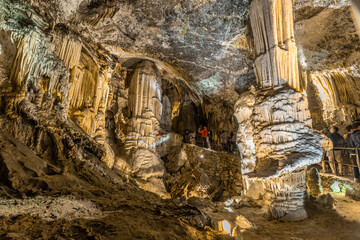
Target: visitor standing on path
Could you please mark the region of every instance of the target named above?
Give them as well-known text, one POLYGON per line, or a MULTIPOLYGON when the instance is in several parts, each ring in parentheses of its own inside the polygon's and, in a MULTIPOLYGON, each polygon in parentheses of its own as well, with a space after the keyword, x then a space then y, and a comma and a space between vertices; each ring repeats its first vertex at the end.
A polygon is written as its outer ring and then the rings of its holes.
POLYGON ((222 146, 222 149, 223 151, 227 151, 227 133, 224 131, 223 130, 220 136, 220 142, 222 146))
MULTIPOLYGON (((350 137, 350 144, 352 148, 359 148, 360 146, 360 124, 359 122, 355 122, 352 126, 353 131, 351 132, 350 137)), ((360 166, 358 165, 357 158, 360 157, 360 156, 355 155, 352 156, 353 164, 354 165, 359 167, 354 167, 354 181, 356 182, 360 182, 360 177, 359 168, 360 166)), ((358 153, 359 155, 359 152, 358 153)))
POLYGON ((330 162, 330 166, 333 174, 337 174, 336 169, 335 162, 339 163, 338 164, 338 171, 340 176, 343 176, 343 161, 342 150, 340 149, 335 149, 338 148, 343 148, 345 143, 345 141, 343 137, 338 133, 338 128, 334 126, 330 128, 330 133, 326 135, 330 138, 333 143, 333 149, 327 153, 330 162))
POLYGON ((208 133, 208 131, 205 125, 203 129, 201 129, 201 126, 198 130, 198 131, 201 135, 203 142, 203 147, 205 147, 207 143, 208 148, 211 149, 209 138, 208 133))

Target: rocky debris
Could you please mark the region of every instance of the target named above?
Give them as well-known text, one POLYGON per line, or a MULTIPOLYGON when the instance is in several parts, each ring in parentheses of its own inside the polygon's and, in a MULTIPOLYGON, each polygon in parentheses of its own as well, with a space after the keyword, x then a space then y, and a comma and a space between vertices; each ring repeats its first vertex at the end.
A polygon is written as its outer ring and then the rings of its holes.
MULTIPOLYGON (((196 208, 190 208, 186 206, 176 207, 170 202, 162 200, 155 195, 140 189, 132 182, 124 183, 122 178, 109 168, 87 149, 82 149, 81 155, 76 155, 76 160, 67 160, 67 172, 61 173, 62 161, 46 158, 46 152, 36 155, 33 151, 10 135, 1 133, 1 168, 2 178, 0 194, 4 197, 0 202, 0 210, 3 214, 0 226, 0 236, 27 239, 41 238, 46 239, 57 237, 84 239, 99 236, 110 238, 130 239, 135 237, 146 239, 156 236, 160 239, 181 239, 185 238, 194 239, 213 239, 211 233, 202 232, 206 222, 198 222, 202 215, 196 208), (138 223, 143 227, 135 232, 131 230, 138 223), (164 228, 169 229, 166 235, 162 235, 164 228), (35 196, 42 195, 43 197, 29 198, 35 196), (28 198, 19 199, 22 195, 28 198), (17 211, 12 210, 16 206, 17 211)), ((26 129, 17 127, 18 131, 26 129)))
POLYGON ((165 165, 169 172, 169 175, 165 179, 170 193, 173 198, 177 198, 184 196, 188 198, 192 197, 207 198, 215 200, 226 199, 241 194, 242 186, 242 177, 240 169, 240 159, 238 156, 205 149, 191 144, 184 144, 182 148, 176 150, 168 155, 165 165))
POLYGON ((321 180, 321 184, 323 189, 327 189, 329 191, 334 191, 334 187, 338 188, 336 192, 341 192, 345 193, 345 195, 355 200, 360 200, 360 184, 353 181, 353 179, 348 177, 343 177, 337 176, 332 174, 320 173, 321 180))
POLYGON ((106 214, 100 211, 94 204, 89 201, 83 200, 77 200, 73 197, 61 197, 57 198, 51 197, 41 197, 39 196, 34 198, 14 199, 0 199, 0 216, 6 216, 12 218, 16 217, 20 215, 25 215, 29 216, 38 217, 47 221, 53 221, 61 219, 65 219, 68 221, 75 219, 95 219, 104 217, 106 214))
POLYGON ((330 208, 334 208, 336 206, 336 202, 333 198, 330 193, 329 193, 321 195, 317 199, 318 203, 322 205, 323 207, 330 208))
POLYGON ((359 201, 360 201, 360 188, 359 184, 355 184, 357 185, 353 185, 349 188, 346 188, 346 193, 345 191, 346 196, 348 196, 353 199, 359 201))

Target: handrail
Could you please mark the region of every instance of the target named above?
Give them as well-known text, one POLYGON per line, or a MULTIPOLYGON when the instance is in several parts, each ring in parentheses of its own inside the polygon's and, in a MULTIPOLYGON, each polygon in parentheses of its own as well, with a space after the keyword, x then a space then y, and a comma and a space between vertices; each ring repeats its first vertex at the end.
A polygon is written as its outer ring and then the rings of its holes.
MULTIPOLYGON (((333 153, 334 158, 335 158, 335 154, 334 152, 337 150, 355 150, 355 153, 350 153, 349 155, 351 159, 352 156, 356 156, 356 164, 358 165, 353 164, 341 163, 341 165, 349 166, 353 167, 357 167, 360 171, 360 161, 359 150, 360 148, 356 147, 358 148, 339 147, 333 147, 333 149, 331 150, 333 153)), ((336 164, 340 165, 339 164, 339 162, 335 162, 323 159, 322 161, 325 162, 336 164)))

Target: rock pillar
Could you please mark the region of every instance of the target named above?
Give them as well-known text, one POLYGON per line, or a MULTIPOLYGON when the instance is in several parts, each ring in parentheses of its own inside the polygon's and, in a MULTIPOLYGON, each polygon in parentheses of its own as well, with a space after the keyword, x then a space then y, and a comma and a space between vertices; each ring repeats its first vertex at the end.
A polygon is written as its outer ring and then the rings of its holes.
POLYGON ((149 61, 143 61, 137 65, 130 84, 129 93, 129 121, 125 147, 130 160, 129 164, 133 173, 137 180, 138 184, 146 190, 159 194, 161 196, 167 195, 162 178, 165 172, 165 168, 163 163, 156 151, 156 142, 160 129, 160 122, 163 110, 161 101, 162 97, 161 80, 155 64, 149 61))
POLYGON ((289 220, 301 220, 307 217, 304 207, 304 198, 306 190, 306 177, 305 166, 321 161, 322 151, 319 134, 313 130, 306 94, 300 93, 301 87, 297 58, 296 44, 294 39, 293 2, 286 0, 253 0, 250 9, 250 19, 254 38, 256 55, 255 66, 259 88, 255 92, 253 96, 242 96, 241 104, 236 105, 240 108, 246 108, 246 119, 242 116, 238 119, 242 126, 250 125, 253 130, 251 134, 239 134, 238 139, 252 139, 252 143, 239 145, 241 153, 245 158, 244 164, 255 164, 254 171, 243 176, 244 182, 245 195, 254 198, 264 198, 268 213, 274 218, 285 218, 289 220), (256 162, 251 158, 251 154, 256 154, 256 162), (253 108, 250 113, 248 107, 253 108), (248 99, 246 105, 244 99, 248 99))

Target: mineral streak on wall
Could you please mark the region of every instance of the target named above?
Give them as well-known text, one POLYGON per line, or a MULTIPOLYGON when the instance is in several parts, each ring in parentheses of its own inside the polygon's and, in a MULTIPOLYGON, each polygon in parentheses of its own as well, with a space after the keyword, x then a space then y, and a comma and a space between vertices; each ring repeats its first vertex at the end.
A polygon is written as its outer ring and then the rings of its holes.
POLYGON ((250 11, 250 19, 255 45, 256 60, 255 61, 255 67, 258 83, 263 87, 268 87, 280 85, 286 82, 292 88, 296 90, 301 90, 302 87, 300 82, 297 55, 297 49, 294 37, 293 4, 292 1, 286 0, 255 0, 251 2, 250 11))

